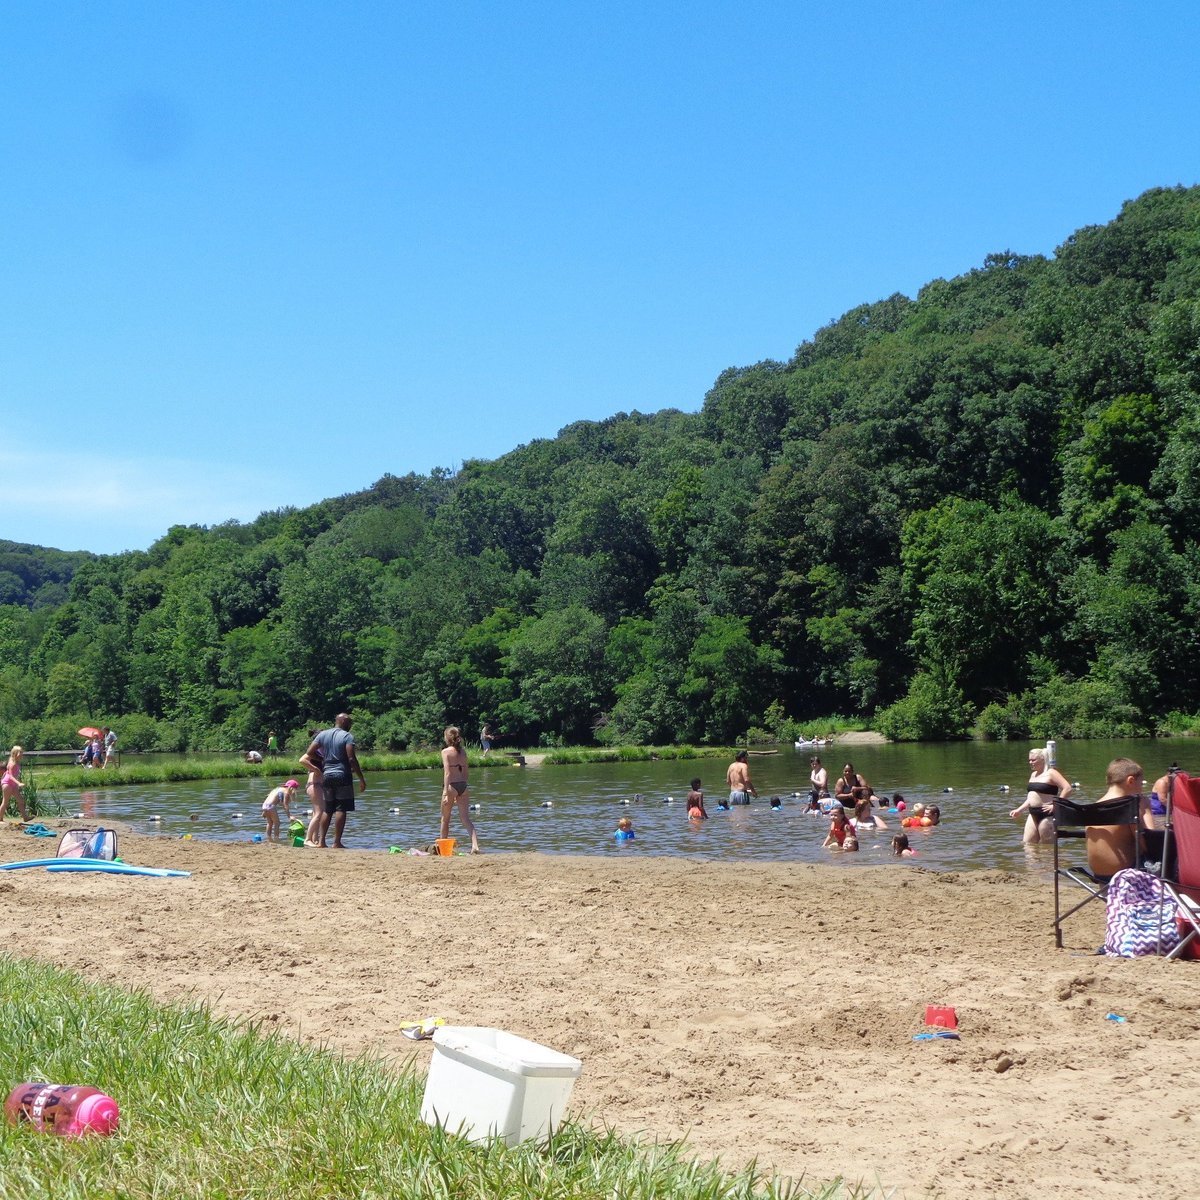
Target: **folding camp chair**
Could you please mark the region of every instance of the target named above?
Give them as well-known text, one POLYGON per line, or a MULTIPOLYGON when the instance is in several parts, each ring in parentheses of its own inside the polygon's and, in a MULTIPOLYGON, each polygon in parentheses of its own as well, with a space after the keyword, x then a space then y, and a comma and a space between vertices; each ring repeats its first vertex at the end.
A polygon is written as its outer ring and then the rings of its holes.
POLYGON ((1054 839, 1054 926, 1056 946, 1062 948, 1062 922, 1094 900, 1105 902, 1111 877, 1121 868, 1139 866, 1142 860, 1142 843, 1139 816, 1141 797, 1135 795, 1090 803, 1077 803, 1060 797, 1054 801, 1055 834, 1054 839), (1088 844, 1088 828, 1098 831, 1108 830, 1117 855, 1126 857, 1127 861, 1113 864, 1111 873, 1101 874, 1094 870, 1091 861, 1085 866, 1064 864, 1060 857, 1059 841, 1078 838, 1088 844), (1060 893, 1060 879, 1064 879, 1088 893, 1079 903, 1063 911, 1060 893))
POLYGON ((1163 865, 1165 892, 1177 905, 1177 920, 1181 941, 1165 956, 1171 959, 1183 955, 1194 958, 1200 945, 1200 778, 1172 770, 1168 793, 1163 865))

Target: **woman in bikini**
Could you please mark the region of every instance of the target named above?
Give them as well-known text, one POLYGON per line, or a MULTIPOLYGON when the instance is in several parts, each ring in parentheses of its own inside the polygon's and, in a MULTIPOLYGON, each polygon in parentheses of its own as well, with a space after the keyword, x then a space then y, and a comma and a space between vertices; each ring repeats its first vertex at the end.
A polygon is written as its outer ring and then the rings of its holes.
MULTIPOLYGON (((320 827, 324 811, 323 760, 320 749, 315 748, 311 757, 307 753, 298 760, 308 771, 306 791, 312 806, 312 813, 305 834, 305 846, 320 847, 320 827)), ((319 730, 312 728, 309 732, 310 745, 313 742, 319 730)))
POLYGON ((1010 820, 1025 815, 1026 819, 1023 840, 1026 844, 1052 841, 1054 837, 1054 800, 1058 798, 1067 799, 1073 790, 1072 785, 1056 768, 1048 766, 1046 750, 1042 748, 1030 749, 1028 757, 1030 772, 1026 801, 1016 809, 1010 811, 1010 820))
POLYGON ((471 837, 471 850, 473 854, 480 852, 476 829, 469 815, 468 763, 460 729, 451 725, 444 732, 445 749, 441 752, 443 767, 443 790, 441 804, 441 838, 448 838, 451 810, 457 803, 460 819, 471 837))

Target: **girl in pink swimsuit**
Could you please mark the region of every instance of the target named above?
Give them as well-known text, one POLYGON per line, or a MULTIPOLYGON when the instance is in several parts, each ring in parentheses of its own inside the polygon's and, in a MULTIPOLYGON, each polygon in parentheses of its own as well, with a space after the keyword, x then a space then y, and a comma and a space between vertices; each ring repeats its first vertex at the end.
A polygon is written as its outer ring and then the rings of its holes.
POLYGON ((9 755, 3 776, 0 780, 0 821, 6 816, 9 802, 15 799, 22 821, 28 821, 28 815, 23 791, 24 785, 20 779, 20 771, 23 748, 18 745, 14 745, 9 755))

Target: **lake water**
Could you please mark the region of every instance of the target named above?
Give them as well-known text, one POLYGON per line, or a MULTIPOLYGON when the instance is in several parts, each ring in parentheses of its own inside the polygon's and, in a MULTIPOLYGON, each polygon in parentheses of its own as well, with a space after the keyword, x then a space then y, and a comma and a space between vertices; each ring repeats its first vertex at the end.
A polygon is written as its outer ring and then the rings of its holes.
MULTIPOLYGON (((751 773, 762 799, 748 807, 719 812, 726 761, 712 760, 473 769, 471 799, 482 807, 474 816, 484 850, 583 854, 660 855, 759 861, 834 862, 848 869, 892 860, 889 838, 899 830, 899 818, 885 813, 890 829, 864 834, 858 856, 822 850, 829 819, 805 815, 810 751, 788 748, 773 755, 751 757, 751 773), (696 825, 687 820, 684 802, 690 777, 701 776, 711 820, 696 825), (619 843, 611 836, 621 815, 632 817, 637 838, 619 843), (783 808, 776 812, 768 804, 770 795, 783 797, 783 808)), ((849 760, 882 797, 900 791, 909 803, 938 803, 943 823, 934 829, 907 831, 918 854, 912 863, 939 871, 974 868, 1048 871, 1049 848, 1023 848, 1020 822, 1008 820, 1008 811, 1022 802, 1028 765, 1025 742, 825 747, 820 753, 833 779, 849 760)), ((263 830, 260 808, 269 784, 258 779, 92 789, 63 797, 92 823, 122 822, 141 833, 247 843, 263 830)), ((381 849, 428 844, 437 836, 441 771, 373 772, 347 823, 346 842, 354 849, 381 849)), ((1095 799, 1103 792, 1106 763, 1124 754, 1141 763, 1151 783, 1175 760, 1188 769, 1191 742, 1125 740, 1059 743, 1057 764, 1070 781, 1078 781, 1077 798, 1095 799)), ((468 846, 455 816, 450 833, 468 846)), ((302 852, 289 847, 264 847, 264 852, 302 852)), ((307 799, 301 791, 295 810, 306 811, 307 799)))

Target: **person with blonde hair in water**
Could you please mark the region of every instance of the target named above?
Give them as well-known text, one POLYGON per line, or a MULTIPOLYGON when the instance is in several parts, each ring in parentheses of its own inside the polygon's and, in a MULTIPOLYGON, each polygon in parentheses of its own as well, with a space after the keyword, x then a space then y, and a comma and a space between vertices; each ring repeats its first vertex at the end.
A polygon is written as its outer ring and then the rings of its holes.
POLYGON ((1054 815, 1054 800, 1069 798, 1074 787, 1057 768, 1050 766, 1047 751, 1041 747, 1033 747, 1028 754, 1030 776, 1027 786, 1027 797, 1024 803, 1009 812, 1010 820, 1025 816, 1023 840, 1026 844, 1046 843, 1053 842, 1055 834, 1054 815))
POLYGON ((476 829, 469 815, 469 791, 468 780, 469 766, 459 727, 451 726, 444 730, 445 747, 441 753, 443 768, 443 790, 441 802, 441 816, 440 837, 446 840, 449 836, 451 809, 457 804, 460 819, 471 839, 471 854, 480 853, 476 829))

